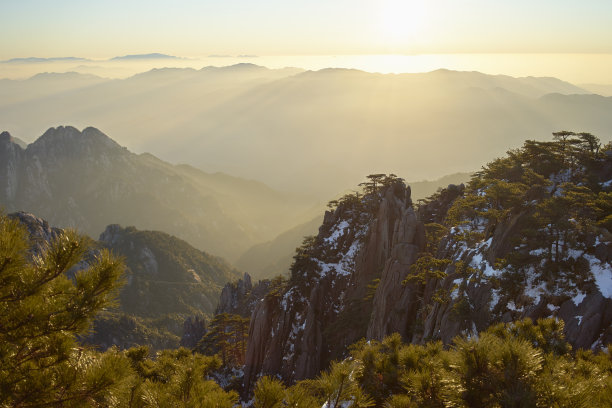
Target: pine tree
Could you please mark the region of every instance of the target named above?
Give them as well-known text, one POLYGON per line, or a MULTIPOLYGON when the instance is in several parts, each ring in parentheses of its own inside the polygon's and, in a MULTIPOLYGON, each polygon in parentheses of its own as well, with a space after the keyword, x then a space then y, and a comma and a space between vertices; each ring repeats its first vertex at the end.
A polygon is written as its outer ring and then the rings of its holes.
POLYGON ((117 356, 110 353, 99 359, 93 359, 88 351, 77 344, 74 334, 81 334, 87 331, 94 316, 115 298, 120 285, 119 278, 123 270, 123 263, 105 250, 97 252, 85 267, 79 262, 90 249, 86 239, 71 231, 64 232, 37 253, 31 252, 25 228, 16 221, 0 214, 0 400, 4 406, 84 406, 102 400, 112 394, 112 390, 129 366, 117 356), (66 275, 70 270, 73 277, 66 275))

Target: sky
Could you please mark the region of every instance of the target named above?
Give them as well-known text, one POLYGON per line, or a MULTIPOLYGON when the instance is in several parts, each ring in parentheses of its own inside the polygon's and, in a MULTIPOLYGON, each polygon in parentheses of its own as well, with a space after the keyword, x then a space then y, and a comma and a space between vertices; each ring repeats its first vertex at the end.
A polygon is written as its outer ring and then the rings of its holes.
POLYGON ((503 0, 405 0, 257 0, 129 0, 82 1, 74 0, 2 0, 0 4, 0 58, 75 56, 93 58, 108 58, 119 55, 155 52, 185 56, 204 56, 214 54, 307 55, 487 53, 612 53, 612 0, 503 0))

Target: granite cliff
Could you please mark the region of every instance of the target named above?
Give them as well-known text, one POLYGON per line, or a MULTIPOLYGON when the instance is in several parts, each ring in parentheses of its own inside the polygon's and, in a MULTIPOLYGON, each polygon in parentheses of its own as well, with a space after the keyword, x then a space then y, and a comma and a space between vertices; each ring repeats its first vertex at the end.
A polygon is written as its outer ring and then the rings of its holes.
POLYGON ((496 323, 551 317, 563 320, 565 338, 576 348, 601 348, 612 341, 612 145, 601 146, 593 135, 559 132, 553 142, 527 141, 523 147, 487 165, 465 186, 450 185, 414 207, 410 198, 410 188, 394 176, 372 175, 362 194, 357 193, 332 203, 317 236, 307 239, 295 254, 290 277, 286 282, 277 282, 257 304, 252 313, 244 381, 247 394, 255 380, 262 375, 279 375, 288 382, 314 377, 332 361, 346 356, 346 347, 361 338, 380 340, 397 331, 405 341, 421 344, 434 339, 449 344, 455 336, 474 336, 496 323))

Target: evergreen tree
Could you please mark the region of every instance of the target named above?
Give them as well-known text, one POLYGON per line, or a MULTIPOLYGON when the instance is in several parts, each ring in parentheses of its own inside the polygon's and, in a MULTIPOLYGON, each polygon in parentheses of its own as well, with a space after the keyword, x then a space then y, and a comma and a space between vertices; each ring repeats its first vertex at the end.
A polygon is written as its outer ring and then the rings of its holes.
POLYGON ((4 406, 84 406, 109 397, 128 366, 113 353, 92 360, 90 353, 77 344, 74 336, 87 331, 94 316, 115 298, 120 284, 119 278, 123 270, 122 262, 106 251, 99 251, 87 265, 79 263, 90 248, 86 239, 71 231, 64 232, 37 253, 32 253, 25 229, 16 221, 0 215, 0 399, 4 406), (67 276, 68 271, 73 272, 73 279, 67 276))

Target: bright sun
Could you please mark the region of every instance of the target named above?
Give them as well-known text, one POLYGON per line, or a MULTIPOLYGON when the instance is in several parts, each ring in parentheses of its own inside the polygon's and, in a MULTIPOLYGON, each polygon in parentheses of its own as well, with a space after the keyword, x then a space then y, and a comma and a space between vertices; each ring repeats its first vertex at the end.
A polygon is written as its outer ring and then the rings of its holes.
POLYGON ((425 26, 426 18, 425 1, 419 0, 387 0, 383 2, 380 17, 380 27, 384 40, 392 45, 399 45, 406 44, 423 32, 425 26))

